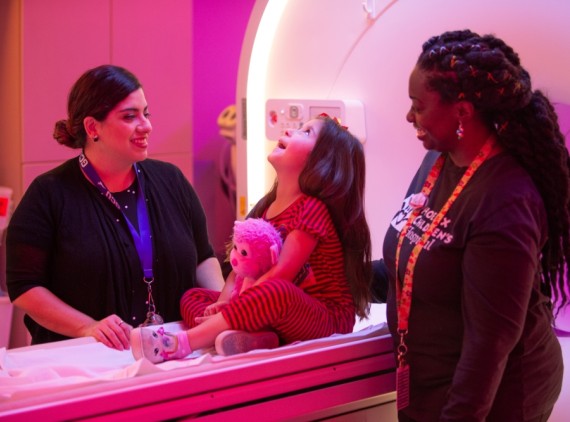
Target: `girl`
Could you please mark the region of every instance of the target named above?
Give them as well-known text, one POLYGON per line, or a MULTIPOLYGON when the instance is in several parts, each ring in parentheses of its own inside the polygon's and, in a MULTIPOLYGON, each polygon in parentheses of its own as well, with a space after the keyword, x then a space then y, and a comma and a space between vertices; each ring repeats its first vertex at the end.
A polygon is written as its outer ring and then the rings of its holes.
POLYGON ((260 347, 275 347, 279 344, 328 336, 334 333, 347 333, 352 331, 356 316, 365 317, 369 308, 371 270, 370 255, 370 234, 364 214, 363 198, 365 174, 363 147, 359 141, 335 120, 323 114, 297 130, 288 130, 267 158, 278 174, 273 188, 251 211, 250 216, 266 218, 282 233, 284 244, 277 264, 235 300, 229 302, 234 282, 234 275, 230 273, 222 293, 204 289, 192 289, 186 292, 181 301, 183 319, 190 329, 179 333, 168 333, 152 327, 137 328, 131 332, 131 345, 135 358, 145 357, 154 362, 185 357, 193 350, 215 345, 219 354, 230 354, 260 347), (309 265, 314 277, 306 277, 309 265))

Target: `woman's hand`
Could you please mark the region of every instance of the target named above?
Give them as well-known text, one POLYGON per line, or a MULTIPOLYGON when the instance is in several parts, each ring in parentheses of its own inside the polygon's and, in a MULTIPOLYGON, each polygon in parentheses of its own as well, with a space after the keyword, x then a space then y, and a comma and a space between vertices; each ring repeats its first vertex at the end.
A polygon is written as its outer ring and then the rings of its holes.
POLYGON ((98 321, 68 305, 46 288, 38 286, 29 290, 17 298, 14 303, 38 323, 47 329, 71 338, 84 337, 91 337, 111 348, 119 350, 128 350, 130 346, 130 332, 133 327, 122 321, 120 317, 114 314, 98 321))
POLYGON ((130 349, 130 332, 133 327, 127 323, 121 320, 118 316, 113 314, 99 321, 95 321, 84 328, 82 335, 85 336, 91 336, 108 347, 121 351, 130 349))

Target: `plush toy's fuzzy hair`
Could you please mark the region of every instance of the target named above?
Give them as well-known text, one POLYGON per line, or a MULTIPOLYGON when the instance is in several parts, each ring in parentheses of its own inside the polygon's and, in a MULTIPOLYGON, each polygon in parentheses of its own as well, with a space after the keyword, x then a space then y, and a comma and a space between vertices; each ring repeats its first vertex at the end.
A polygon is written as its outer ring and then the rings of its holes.
POLYGON ((249 218, 243 221, 236 221, 234 224, 234 232, 233 236, 235 241, 249 244, 253 251, 257 254, 267 253, 272 246, 277 249, 277 254, 281 253, 282 243, 282 238, 277 230, 272 224, 265 220, 260 218, 249 218))

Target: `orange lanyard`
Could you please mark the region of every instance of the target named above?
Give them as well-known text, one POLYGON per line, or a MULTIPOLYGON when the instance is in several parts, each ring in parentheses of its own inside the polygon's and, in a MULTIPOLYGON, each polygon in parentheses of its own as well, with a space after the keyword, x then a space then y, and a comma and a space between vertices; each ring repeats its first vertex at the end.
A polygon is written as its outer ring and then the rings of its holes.
POLYGON ((423 234, 421 238, 413 248, 408 259, 403 282, 401 287, 398 272, 400 255, 404 239, 413 222, 421 212, 441 172, 445 159, 443 153, 435 162, 419 194, 413 196, 410 203, 414 207, 399 235, 395 258, 396 272, 396 293, 398 317, 398 333, 400 337, 400 344, 398 348, 398 360, 401 366, 405 364, 405 356, 407 349, 403 338, 408 332, 408 324, 411 305, 414 270, 419 256, 423 248, 434 231, 476 171, 489 155, 495 143, 490 136, 486 141, 459 181, 454 190, 427 230, 423 234))

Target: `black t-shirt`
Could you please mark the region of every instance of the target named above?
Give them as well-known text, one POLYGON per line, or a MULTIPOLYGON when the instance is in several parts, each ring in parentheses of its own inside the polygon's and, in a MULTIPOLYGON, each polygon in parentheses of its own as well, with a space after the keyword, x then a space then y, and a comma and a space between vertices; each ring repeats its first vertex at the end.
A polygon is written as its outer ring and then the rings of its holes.
MULTIPOLYGON (((411 405, 404 412, 421 421, 457 420, 468 421, 482 420, 488 415, 489 421, 521 420, 541 413, 552 406, 560 391, 563 370, 560 346, 551 328, 552 316, 548 298, 540 292, 540 254, 547 237, 547 222, 543 202, 529 175, 505 152, 484 162, 438 226, 419 256, 414 273, 409 333, 406 337, 411 375, 410 384, 411 405)), ((457 167, 448 158, 425 207, 408 232, 401 251, 399 274, 403 275, 412 248, 448 199, 466 169, 457 167)), ((385 236, 383 254, 390 280, 388 299, 388 322, 396 344, 400 340, 396 333, 397 319, 395 300, 395 254, 398 236, 410 213, 409 200, 411 194, 418 193, 437 155, 429 152, 410 188, 401 210, 396 214, 385 236)))

